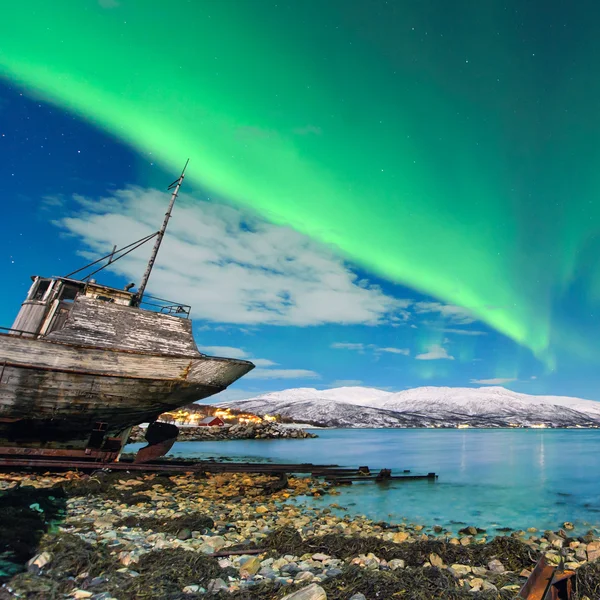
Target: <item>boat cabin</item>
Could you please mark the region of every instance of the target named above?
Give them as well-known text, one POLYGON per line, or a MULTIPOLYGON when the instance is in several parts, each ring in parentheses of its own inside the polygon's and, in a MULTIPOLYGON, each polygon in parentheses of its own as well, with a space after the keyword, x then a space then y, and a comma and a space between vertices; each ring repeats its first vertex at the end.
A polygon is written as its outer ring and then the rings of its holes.
POLYGON ((43 338, 51 341, 89 346, 188 356, 199 356, 192 334, 192 324, 189 318, 190 307, 147 295, 140 304, 138 292, 130 291, 134 284, 128 284, 124 290, 99 284, 92 280, 85 281, 61 277, 45 278, 35 276, 28 294, 8 334, 26 337, 43 338))
POLYGON ((76 298, 83 296, 106 302, 124 306, 132 306, 137 295, 129 290, 134 286, 127 286, 129 289, 122 290, 97 284, 93 279, 88 282, 58 277, 54 278, 45 278, 37 276, 32 276, 33 283, 11 329, 23 335, 44 336, 63 327, 69 313, 76 298))

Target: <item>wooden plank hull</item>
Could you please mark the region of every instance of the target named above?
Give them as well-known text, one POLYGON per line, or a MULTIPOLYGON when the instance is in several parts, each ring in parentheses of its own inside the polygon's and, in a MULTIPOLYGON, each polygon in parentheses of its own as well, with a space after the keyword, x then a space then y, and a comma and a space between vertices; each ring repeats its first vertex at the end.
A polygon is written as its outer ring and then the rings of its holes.
POLYGON ((203 356, 164 356, 119 349, 97 348, 54 342, 49 340, 0 335, 0 446, 13 446, 84 449, 95 423, 107 423, 106 437, 116 437, 133 425, 153 420, 161 413, 218 393, 253 368, 252 362, 203 356))

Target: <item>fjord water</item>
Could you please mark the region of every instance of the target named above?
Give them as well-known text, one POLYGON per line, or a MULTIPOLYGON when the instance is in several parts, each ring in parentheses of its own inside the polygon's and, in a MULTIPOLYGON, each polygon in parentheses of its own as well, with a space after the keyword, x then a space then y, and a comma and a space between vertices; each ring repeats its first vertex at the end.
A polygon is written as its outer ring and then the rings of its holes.
POLYGON ((334 463, 346 466, 367 465, 371 468, 411 469, 415 473, 436 472, 440 476, 436 483, 425 481, 391 482, 387 484, 362 483, 340 488, 341 497, 326 496, 314 501, 324 506, 336 502, 372 519, 399 522, 404 516, 411 522, 429 525, 440 524, 455 532, 465 523, 492 530, 497 527, 556 529, 565 521, 573 521, 579 531, 600 525, 600 430, 470 429, 457 430, 403 429, 328 429, 315 431, 320 437, 306 440, 249 440, 209 442, 183 442, 174 445, 171 455, 182 457, 229 457, 236 459, 258 458, 284 462, 334 463))

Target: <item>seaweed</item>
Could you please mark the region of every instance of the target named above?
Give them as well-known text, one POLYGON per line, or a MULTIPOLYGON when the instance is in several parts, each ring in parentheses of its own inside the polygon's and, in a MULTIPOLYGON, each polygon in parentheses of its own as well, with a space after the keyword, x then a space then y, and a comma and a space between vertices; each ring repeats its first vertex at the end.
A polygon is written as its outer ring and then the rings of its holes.
POLYGON ((586 563, 577 570, 576 575, 576 592, 572 600, 582 600, 586 597, 592 600, 600 597, 600 561, 596 561, 594 562, 586 563))
POLYGON ((130 473, 98 471, 88 476, 55 484, 54 488, 62 488, 69 497, 81 496, 100 496, 124 504, 133 504, 147 502, 151 500, 150 496, 141 492, 154 491, 154 486, 159 485, 166 489, 171 489, 177 485, 167 476, 161 475, 150 477, 130 473), (117 488, 121 482, 134 480, 140 483, 128 489, 121 489, 117 488))
MULTIPOLYGON (((202 554, 179 549, 167 549, 169 550, 154 551, 146 554, 141 557, 136 569, 140 576, 131 579, 125 587, 120 590, 119 597, 139 600, 170 599, 180 596, 184 587, 190 585, 202 585, 206 586, 211 579, 226 575, 231 571, 222 569, 215 559, 202 554)), ((185 594, 185 598, 193 598, 194 595, 185 594)))
POLYGON ((93 546, 75 535, 69 534, 53 534, 43 539, 39 547, 39 552, 49 552, 50 560, 40 573, 31 571, 17 575, 10 582, 10 587, 17 590, 28 598, 34 600, 50 600, 62 598, 74 589, 87 587, 93 579, 107 573, 112 573, 121 566, 110 554, 109 549, 102 545, 93 546))
POLYGON ((473 566, 485 566, 493 559, 499 559, 507 570, 515 571, 530 567, 539 559, 540 553, 518 539, 507 537, 497 537, 491 543, 465 546, 451 544, 438 539, 399 543, 388 542, 375 537, 344 536, 337 534, 330 534, 303 539, 296 529, 289 527, 284 527, 274 531, 267 536, 261 546, 285 554, 322 553, 339 558, 349 558, 364 554, 372 553, 382 560, 401 559, 409 566, 418 567, 428 561, 431 553, 439 555, 445 564, 463 564, 473 566))
POLYGON ((389 599, 398 598, 404 600, 462 600, 467 598, 480 600, 512 598, 514 593, 505 591, 477 592, 471 592, 466 588, 459 586, 457 580, 447 571, 431 567, 419 569, 404 569, 391 572, 387 571, 373 571, 356 567, 349 567, 344 573, 321 584, 327 593, 327 600, 346 600, 354 594, 361 593, 370 599, 389 599))
MULTIPOLYGON (((374 571, 353 566, 344 567, 342 574, 319 584, 326 592, 328 600, 347 600, 354 594, 361 593, 370 600, 468 600, 507 600, 514 597, 514 593, 508 590, 473 592, 459 585, 458 581, 449 572, 432 567, 417 569, 406 569, 394 571, 374 571)), ((208 597, 218 600, 278 600, 291 593, 308 585, 307 583, 280 586, 266 583, 232 592, 224 592, 208 597)))
POLYGON ((209 517, 200 513, 194 513, 184 516, 172 518, 143 517, 129 516, 116 522, 114 527, 138 527, 145 530, 150 530, 157 532, 171 533, 176 534, 182 530, 187 529, 191 531, 206 531, 214 528, 214 521, 209 517))

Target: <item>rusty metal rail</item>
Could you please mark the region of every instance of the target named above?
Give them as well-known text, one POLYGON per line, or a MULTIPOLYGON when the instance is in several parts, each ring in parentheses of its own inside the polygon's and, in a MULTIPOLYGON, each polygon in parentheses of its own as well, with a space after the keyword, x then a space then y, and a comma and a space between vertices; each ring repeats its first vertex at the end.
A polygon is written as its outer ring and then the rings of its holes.
POLYGON ((559 566, 548 563, 543 556, 537 564, 527 581, 521 589, 517 597, 518 599, 527 600, 571 600, 574 589, 575 571, 568 570, 564 570, 562 560, 559 566))
POLYGON ((283 463, 223 462, 215 461, 161 460, 139 463, 127 458, 120 461, 107 463, 91 460, 70 460, 63 458, 51 458, 12 456, 0 456, 0 468, 5 470, 44 469, 92 471, 103 469, 119 471, 187 473, 194 472, 217 473, 252 473, 281 475, 295 473, 310 474, 316 477, 325 477, 333 482, 372 481, 386 481, 390 479, 436 479, 436 475, 432 473, 425 475, 414 475, 407 471, 394 477, 388 469, 385 477, 375 476, 365 467, 358 469, 342 467, 334 464, 326 465, 283 463))

